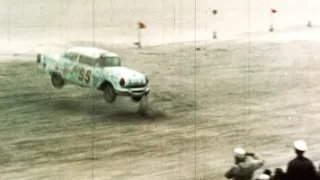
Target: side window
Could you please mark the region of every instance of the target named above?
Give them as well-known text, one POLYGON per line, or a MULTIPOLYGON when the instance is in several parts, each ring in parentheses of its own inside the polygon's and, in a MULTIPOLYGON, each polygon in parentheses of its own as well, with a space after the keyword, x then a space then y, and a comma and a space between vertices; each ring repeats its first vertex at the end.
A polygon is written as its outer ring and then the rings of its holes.
POLYGON ((66 53, 62 56, 65 58, 69 59, 70 61, 77 62, 78 58, 78 55, 73 53, 66 53))
POLYGON ((93 62, 94 60, 88 57, 81 55, 80 54, 79 63, 88 65, 92 66, 93 64, 93 62))

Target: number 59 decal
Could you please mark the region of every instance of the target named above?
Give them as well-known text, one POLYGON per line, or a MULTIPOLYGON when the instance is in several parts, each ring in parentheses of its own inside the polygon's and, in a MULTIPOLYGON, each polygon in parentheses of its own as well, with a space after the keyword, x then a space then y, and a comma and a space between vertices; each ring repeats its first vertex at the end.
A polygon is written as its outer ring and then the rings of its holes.
POLYGON ((91 70, 87 70, 87 71, 83 68, 81 68, 79 74, 78 78, 80 81, 84 81, 88 84, 89 84, 91 79, 90 80, 91 74, 91 70))

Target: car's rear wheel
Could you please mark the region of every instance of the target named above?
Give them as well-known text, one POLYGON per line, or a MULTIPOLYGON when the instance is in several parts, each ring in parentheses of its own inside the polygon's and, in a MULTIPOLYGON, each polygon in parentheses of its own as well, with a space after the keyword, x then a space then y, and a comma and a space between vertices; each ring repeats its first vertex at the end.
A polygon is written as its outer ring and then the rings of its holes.
POLYGON ((143 97, 141 96, 133 96, 131 99, 135 102, 140 102, 143 97))
POLYGON ((59 89, 63 88, 63 87, 65 84, 65 82, 61 75, 56 73, 52 73, 51 76, 51 80, 52 84, 55 88, 59 89))
POLYGON ((114 89, 110 83, 107 83, 104 87, 103 92, 104 90, 104 98, 106 102, 111 103, 115 101, 116 99, 117 94, 116 93, 114 89))

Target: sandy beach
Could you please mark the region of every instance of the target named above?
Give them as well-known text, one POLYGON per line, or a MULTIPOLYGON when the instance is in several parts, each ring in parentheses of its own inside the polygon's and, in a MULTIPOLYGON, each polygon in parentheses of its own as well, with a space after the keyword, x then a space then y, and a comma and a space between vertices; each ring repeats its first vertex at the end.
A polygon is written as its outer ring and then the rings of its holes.
POLYGON ((225 179, 223 175, 233 162, 231 149, 241 145, 267 159, 265 168, 285 167, 286 163, 294 156, 291 145, 294 140, 302 138, 308 142, 309 148, 307 155, 318 164, 320 156, 318 142, 320 138, 319 110, 320 68, 319 57, 320 40, 317 15, 320 6, 318 1, 282 1, 281 4, 274 0, 266 2, 261 1, 227 0, 222 3, 200 0, 195 1, 156 1, 150 2, 139 0, 131 1, 117 0, 108 2, 96 0, 94 8, 91 1, 79 0, 54 1, 18 0, 5 1, 0 0, 1 49, 0 88, 0 123, 1 179, 40 179, 44 180, 63 179, 73 180, 86 179, 103 180, 120 179, 141 180, 180 179, 184 180, 199 179, 225 179), (147 114, 143 116, 136 113, 138 105, 125 98, 121 98, 114 104, 105 104, 99 91, 72 86, 68 86, 60 90, 54 89, 51 84, 49 75, 40 73, 35 64, 35 52, 59 52, 74 45, 92 45, 94 40, 95 45, 118 53, 122 58, 124 65, 149 75, 151 90, 147 114), (136 38, 136 24, 138 20, 144 21, 148 27, 143 31, 144 49, 138 49, 132 45, 136 38), (214 21, 218 31, 219 39, 212 39, 212 9, 218 9, 219 13, 214 21), (270 7, 279 10, 274 19, 275 32, 268 32, 270 20, 270 7), (306 27, 307 19, 311 19, 315 26, 311 28, 306 27), (95 21, 92 23, 92 8, 95 9, 95 21), (195 52, 196 47, 201 49, 195 52))

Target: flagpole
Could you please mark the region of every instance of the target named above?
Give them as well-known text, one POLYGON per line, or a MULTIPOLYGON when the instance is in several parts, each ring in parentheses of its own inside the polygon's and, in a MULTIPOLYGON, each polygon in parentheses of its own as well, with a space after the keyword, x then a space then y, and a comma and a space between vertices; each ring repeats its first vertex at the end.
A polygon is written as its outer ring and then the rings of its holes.
POLYGON ((7 8, 8 16, 7 14, 8 17, 7 22, 8 20, 7 29, 7 36, 8 44, 10 42, 10 38, 11 34, 10 29, 11 24, 10 13, 10 1, 8 4, 8 10, 7 8))
POLYGON ((139 48, 143 47, 141 45, 141 40, 142 42, 141 37, 141 29, 139 25, 138 30, 138 45, 137 43, 138 47, 139 48))
POLYGON ((273 24, 274 22, 274 13, 276 13, 276 10, 272 9, 271 10, 271 19, 270 17, 271 21, 270 28, 269 27, 269 32, 273 32, 274 30, 273 24))
POLYGON ((142 47, 141 43, 142 45, 142 29, 145 29, 146 27, 144 23, 140 21, 136 24, 138 25, 137 30, 138 41, 134 43, 134 44, 138 46, 138 48, 141 48, 142 47))
POLYGON ((212 10, 213 16, 213 28, 212 26, 213 30, 213 34, 212 38, 215 39, 217 39, 217 34, 216 25, 216 21, 215 20, 217 19, 215 19, 218 12, 217 10, 212 10))
POLYGON ((273 13, 271 11, 271 22, 269 31, 272 32, 273 30, 273 13))
POLYGON ((174 34, 175 36, 176 24, 176 9, 174 4, 173 11, 173 26, 174 34))

